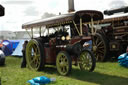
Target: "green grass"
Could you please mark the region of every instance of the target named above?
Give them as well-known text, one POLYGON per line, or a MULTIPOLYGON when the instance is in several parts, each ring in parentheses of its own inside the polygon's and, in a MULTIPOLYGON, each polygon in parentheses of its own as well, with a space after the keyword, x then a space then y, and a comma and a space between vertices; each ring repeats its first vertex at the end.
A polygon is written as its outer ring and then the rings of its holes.
POLYGON ((6 65, 2 67, 0 67, 0 73, 2 84, 3 85, 31 85, 27 83, 25 83, 29 80, 35 77, 39 76, 43 76, 52 77, 56 78, 56 82, 48 84, 46 85, 128 85, 128 69, 123 67, 119 66, 117 62, 110 62, 100 63, 98 61, 96 68, 94 72, 92 72, 80 71, 78 67, 73 66, 72 73, 68 76, 60 76, 57 72, 55 67, 49 67, 47 66, 44 70, 44 71, 39 72, 31 71, 30 69, 26 68, 21 69, 20 66, 21 62, 21 58, 13 57, 9 57, 11 56, 7 57, 6 58, 6 65))

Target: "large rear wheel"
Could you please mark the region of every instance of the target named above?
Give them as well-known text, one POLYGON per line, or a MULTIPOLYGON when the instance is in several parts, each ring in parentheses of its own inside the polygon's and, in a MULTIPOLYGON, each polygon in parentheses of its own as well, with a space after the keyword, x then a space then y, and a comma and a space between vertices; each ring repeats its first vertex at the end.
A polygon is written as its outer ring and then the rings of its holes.
POLYGON ((71 58, 68 54, 68 53, 64 51, 60 51, 62 52, 59 52, 56 58, 56 64, 57 70, 59 73, 60 74, 64 76, 70 73, 72 68, 72 63, 71 58))
POLYGON ((92 42, 93 46, 93 51, 97 61, 105 61, 107 57, 108 52, 108 48, 107 41, 104 36, 98 33, 97 33, 93 36, 92 40, 93 38, 93 44, 92 42))
POLYGON ((86 70, 90 72, 94 70, 96 65, 96 60, 92 52, 88 50, 83 50, 80 54, 78 59, 79 63, 78 63, 81 70, 86 70))
POLYGON ((42 44, 40 43, 41 42, 35 39, 32 39, 32 41, 31 39, 27 45, 26 50, 26 59, 28 67, 33 70, 39 71, 43 69, 44 67, 45 62, 44 53, 44 48, 42 44))

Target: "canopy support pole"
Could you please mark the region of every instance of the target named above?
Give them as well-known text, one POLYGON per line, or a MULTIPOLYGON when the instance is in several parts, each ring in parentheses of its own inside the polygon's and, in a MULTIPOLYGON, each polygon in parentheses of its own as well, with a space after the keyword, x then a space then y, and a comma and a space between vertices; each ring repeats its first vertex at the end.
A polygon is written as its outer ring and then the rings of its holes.
POLYGON ((91 28, 92 36, 94 34, 94 30, 93 27, 94 23, 93 22, 93 18, 91 18, 91 28))
POLYGON ((39 32, 41 38, 41 27, 40 25, 39 32))
POLYGON ((26 28, 26 31, 30 38, 32 38, 32 37, 26 28))
POLYGON ((33 28, 31 28, 32 38, 33 40, 33 28))
POLYGON ((80 18, 80 35, 82 36, 83 35, 82 28, 82 18, 80 18))
POLYGON ((75 28, 77 31, 80 36, 80 33, 77 26, 76 25, 73 19, 73 23, 75 27, 75 28))

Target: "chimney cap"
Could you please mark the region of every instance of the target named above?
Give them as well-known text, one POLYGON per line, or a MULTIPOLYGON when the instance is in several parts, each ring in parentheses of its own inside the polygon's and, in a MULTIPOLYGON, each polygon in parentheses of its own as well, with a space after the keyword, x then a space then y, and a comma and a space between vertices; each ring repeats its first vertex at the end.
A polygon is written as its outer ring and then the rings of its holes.
POLYGON ((68 12, 70 13, 75 11, 74 6, 74 0, 68 0, 68 8, 69 6, 68 12))

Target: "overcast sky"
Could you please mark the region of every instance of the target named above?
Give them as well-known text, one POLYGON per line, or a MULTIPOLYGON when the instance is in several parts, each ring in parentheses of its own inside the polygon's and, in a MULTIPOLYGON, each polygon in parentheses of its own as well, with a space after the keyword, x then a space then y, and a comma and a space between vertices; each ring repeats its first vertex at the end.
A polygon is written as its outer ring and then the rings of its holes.
MULTIPOLYGON (((63 14, 67 13, 68 9, 68 0, 0 0, 0 4, 4 6, 5 8, 5 16, 1 17, 0 18, 0 30, 7 30, 14 31, 18 31, 22 30, 21 25, 22 27, 22 24, 33 20, 40 19, 44 13, 49 12, 47 13, 52 13, 58 15, 60 11, 63 14)), ((102 11, 106 9, 114 8, 124 6, 128 6, 128 1, 126 0, 74 0, 75 10, 88 10, 90 9, 102 11)))

